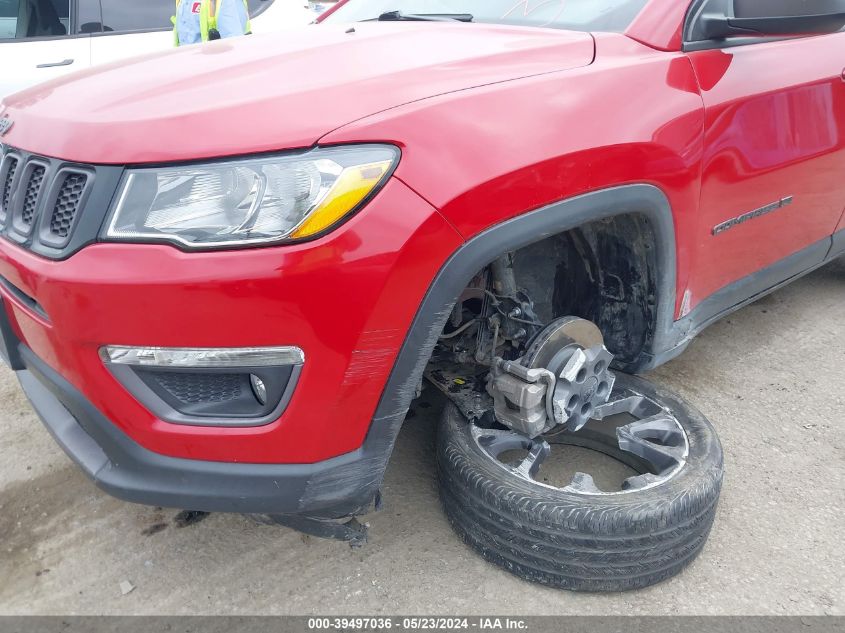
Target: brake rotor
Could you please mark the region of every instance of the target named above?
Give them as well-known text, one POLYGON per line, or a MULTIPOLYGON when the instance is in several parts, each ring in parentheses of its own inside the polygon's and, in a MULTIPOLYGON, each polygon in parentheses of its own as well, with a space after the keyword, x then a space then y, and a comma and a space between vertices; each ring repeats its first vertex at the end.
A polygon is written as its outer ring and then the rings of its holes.
POLYGON ((550 323, 532 342, 519 363, 530 369, 546 369, 552 372, 556 378, 553 396, 554 421, 570 431, 578 431, 589 421, 596 408, 606 402, 612 390, 615 377, 608 369, 613 357, 604 345, 602 333, 595 324, 587 320, 575 317, 564 317, 550 323))

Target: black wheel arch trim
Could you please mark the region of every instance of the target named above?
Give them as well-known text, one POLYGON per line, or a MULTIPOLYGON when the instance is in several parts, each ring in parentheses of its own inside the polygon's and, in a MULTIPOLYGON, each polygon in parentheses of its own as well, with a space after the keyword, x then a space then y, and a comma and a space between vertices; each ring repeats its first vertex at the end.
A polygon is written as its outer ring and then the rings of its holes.
POLYGON ((505 221, 482 232, 459 247, 441 268, 427 291, 401 348, 383 392, 365 443, 386 442, 389 456, 395 437, 389 438, 391 431, 398 432, 437 340, 458 296, 476 273, 506 251, 519 249, 548 237, 591 222, 616 216, 640 214, 648 218, 655 235, 657 265, 656 280, 658 290, 655 334, 649 351, 645 352, 634 366, 625 367, 625 371, 636 371, 653 365, 654 349, 659 353, 676 345, 672 339, 676 290, 676 255, 674 219, 668 198, 657 186, 646 184, 631 184, 595 191, 552 204, 505 221))

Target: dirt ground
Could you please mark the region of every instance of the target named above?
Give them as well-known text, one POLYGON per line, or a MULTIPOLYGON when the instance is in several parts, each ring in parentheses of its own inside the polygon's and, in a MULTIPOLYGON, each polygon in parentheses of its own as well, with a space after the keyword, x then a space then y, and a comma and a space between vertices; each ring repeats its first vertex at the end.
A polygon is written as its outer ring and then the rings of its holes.
POLYGON ((175 511, 136 506, 111 499, 92 486, 55 444, 31 410, 10 371, 0 372, 0 613, 9 614, 405 614, 845 614, 845 319, 845 263, 841 260, 719 322, 700 336, 682 357, 651 374, 652 379, 679 392, 711 419, 719 433, 725 450, 726 481, 713 533, 701 556, 681 576, 640 592, 608 595, 573 594, 525 583, 484 562, 455 537, 439 506, 433 464, 433 434, 439 406, 436 398, 417 403, 401 434, 384 486, 384 510, 368 517, 371 541, 362 549, 305 536, 286 529, 257 525, 242 516, 217 514, 190 526, 177 527, 175 511))

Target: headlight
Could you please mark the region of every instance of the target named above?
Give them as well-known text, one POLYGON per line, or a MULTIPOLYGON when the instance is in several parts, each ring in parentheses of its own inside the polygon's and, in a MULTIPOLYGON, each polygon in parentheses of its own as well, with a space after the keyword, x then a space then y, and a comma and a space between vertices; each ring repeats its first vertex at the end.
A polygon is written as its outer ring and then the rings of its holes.
POLYGON ((323 234, 365 203, 388 178, 399 157, 398 148, 382 145, 366 145, 315 149, 302 153, 175 167, 129 169, 124 176, 115 207, 107 224, 105 238, 129 241, 169 241, 193 248, 227 247, 309 238, 323 234))

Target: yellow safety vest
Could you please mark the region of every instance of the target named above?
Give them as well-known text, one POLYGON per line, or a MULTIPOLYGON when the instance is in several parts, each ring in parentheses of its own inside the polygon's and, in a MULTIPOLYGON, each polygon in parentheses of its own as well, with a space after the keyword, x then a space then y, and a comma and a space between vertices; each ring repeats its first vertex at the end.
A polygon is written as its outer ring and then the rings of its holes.
MULTIPOLYGON (((224 0, 201 0, 200 13, 200 21, 201 37, 203 42, 209 41, 209 34, 211 30, 217 30, 217 13, 224 0)), ((174 40, 174 46, 178 47, 180 45, 178 31, 177 18, 182 0, 176 0, 176 13, 171 19, 174 26, 173 32, 174 40)), ((244 35, 252 32, 247 0, 243 0, 245 10, 247 17, 247 21, 244 35)))

